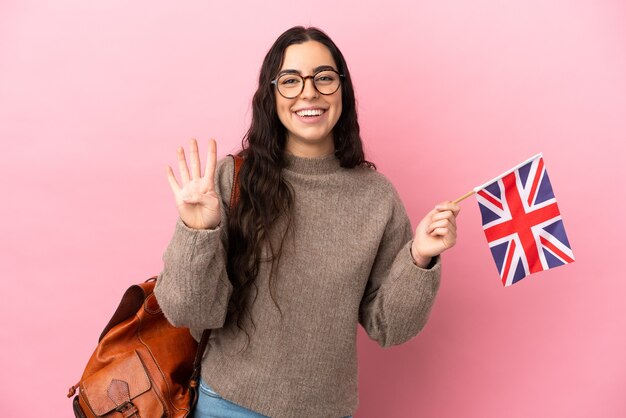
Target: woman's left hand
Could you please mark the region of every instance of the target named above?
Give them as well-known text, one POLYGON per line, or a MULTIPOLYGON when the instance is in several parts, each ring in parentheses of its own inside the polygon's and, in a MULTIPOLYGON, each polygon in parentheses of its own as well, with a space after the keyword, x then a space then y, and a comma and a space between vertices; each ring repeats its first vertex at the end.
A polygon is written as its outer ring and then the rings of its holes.
POLYGON ((416 264, 423 268, 427 267, 432 258, 455 245, 457 235, 456 218, 461 208, 456 204, 450 201, 446 201, 440 203, 421 220, 416 229, 411 249, 412 255, 416 264))

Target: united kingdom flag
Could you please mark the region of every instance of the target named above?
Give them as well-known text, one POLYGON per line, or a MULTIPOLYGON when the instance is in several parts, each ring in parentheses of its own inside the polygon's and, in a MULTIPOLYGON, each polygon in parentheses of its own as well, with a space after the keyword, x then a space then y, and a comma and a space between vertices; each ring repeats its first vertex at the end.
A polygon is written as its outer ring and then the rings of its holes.
POLYGON ((509 286, 530 274, 573 262, 574 256, 566 234, 556 200, 544 163, 541 153, 508 173, 475 189, 478 202, 482 217, 483 228, 504 287, 509 286))

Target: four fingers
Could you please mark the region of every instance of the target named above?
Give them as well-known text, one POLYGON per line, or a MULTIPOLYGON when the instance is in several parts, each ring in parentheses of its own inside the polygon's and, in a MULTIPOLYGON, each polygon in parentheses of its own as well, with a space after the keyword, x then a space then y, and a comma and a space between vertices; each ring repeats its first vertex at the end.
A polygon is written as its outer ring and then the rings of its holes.
POLYGON ((207 163, 205 168, 204 177, 201 177, 201 165, 198 148, 197 140, 193 137, 190 141, 190 168, 188 165, 183 147, 178 147, 177 152, 178 168, 182 182, 182 188, 175 177, 173 171, 168 165, 166 169, 167 178, 171 188, 175 193, 180 191, 184 186, 192 180, 200 179, 206 184, 205 191, 214 189, 215 168, 217 163, 216 146, 216 142, 213 138, 209 142, 209 148, 207 154, 207 163))

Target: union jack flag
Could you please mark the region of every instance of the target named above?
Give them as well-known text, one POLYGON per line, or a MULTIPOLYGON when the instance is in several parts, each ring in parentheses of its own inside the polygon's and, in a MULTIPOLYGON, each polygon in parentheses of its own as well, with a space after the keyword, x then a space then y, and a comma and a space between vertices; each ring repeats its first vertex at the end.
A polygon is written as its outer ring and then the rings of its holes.
POLYGON ((509 286, 530 274, 573 262, 574 256, 566 234, 556 200, 544 163, 542 153, 537 155, 505 174, 475 189, 482 218, 483 229, 504 286, 509 286))

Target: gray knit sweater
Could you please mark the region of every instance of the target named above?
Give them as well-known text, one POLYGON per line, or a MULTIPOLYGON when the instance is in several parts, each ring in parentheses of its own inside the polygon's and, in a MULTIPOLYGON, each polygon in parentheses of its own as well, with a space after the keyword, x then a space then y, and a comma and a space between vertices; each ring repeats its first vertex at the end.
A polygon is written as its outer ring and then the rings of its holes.
POLYGON ((295 192, 293 236, 288 233, 275 279, 275 296, 282 311, 282 317, 271 298, 268 286, 270 263, 262 263, 256 280, 258 295, 250 310, 257 328, 249 331, 252 340, 246 350, 241 352, 247 338, 232 321, 225 323, 226 311, 232 290, 226 271, 227 227, 228 207, 232 184, 233 161, 230 156, 219 160, 216 175, 216 189, 222 198, 222 218, 220 226, 213 230, 192 230, 178 218, 173 237, 163 257, 164 268, 156 283, 155 294, 163 311, 171 324, 189 328, 197 339, 204 328, 214 328, 202 366, 202 379, 225 399, 265 415, 280 418, 324 417, 335 418, 354 414, 358 406, 356 337, 358 323, 383 347, 400 344, 415 336, 424 326, 438 289, 441 269, 440 256, 435 257, 428 270, 415 265, 410 254, 413 232, 410 221, 394 187, 381 173, 368 168, 343 169, 334 155, 316 158, 305 158, 286 153, 289 165, 282 173, 295 192))

